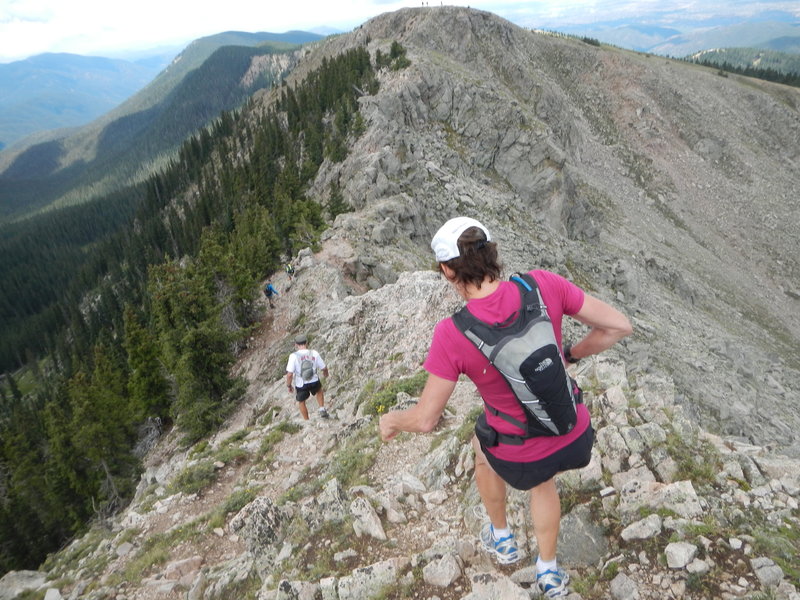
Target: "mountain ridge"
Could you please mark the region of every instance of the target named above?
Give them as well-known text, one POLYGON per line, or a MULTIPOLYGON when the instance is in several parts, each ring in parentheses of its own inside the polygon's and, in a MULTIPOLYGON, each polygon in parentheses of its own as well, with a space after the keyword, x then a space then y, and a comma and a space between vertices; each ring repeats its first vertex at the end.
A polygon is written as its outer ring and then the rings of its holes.
MULTIPOLYGON (((598 432, 596 463, 577 483, 566 477, 562 489, 572 490, 562 527, 573 543, 562 544, 572 568, 585 598, 746 596, 764 592, 795 599, 797 573, 791 570, 792 539, 779 528, 797 523, 797 417, 785 407, 797 398, 796 221, 798 90, 740 77, 719 77, 714 70, 522 30, 488 13, 438 6, 383 15, 310 51, 286 82, 291 87, 323 60, 354 46, 387 53, 395 40, 407 49, 408 68, 379 70, 380 90, 358 98, 365 126, 342 161, 325 160, 306 194, 328 207, 336 183, 351 210, 337 215, 317 248, 289 257, 297 266, 296 281, 274 276, 282 298, 236 366, 249 385, 245 403, 216 436, 180 451, 179 432, 169 432, 154 446, 131 509, 52 559, 45 569, 77 598, 124 594, 130 598, 175 597, 340 598, 392 597, 528 598, 530 571, 497 569, 474 549, 476 497, 467 477, 472 465, 463 443, 476 400, 469 384, 462 384, 434 446, 426 436, 409 436, 394 446, 377 443, 374 413, 383 405, 408 405, 416 392, 378 397, 383 386, 418 375, 433 324, 459 305, 456 295, 430 271, 429 237, 445 218, 459 214, 475 215, 494 232, 507 272, 539 266, 560 272, 631 315, 637 333, 601 359, 586 362, 578 378, 590 395, 598 432), (328 389, 337 420, 297 430, 294 401, 285 394, 281 373, 293 334, 307 331, 333 370, 328 389), (179 486, 181 472, 220 474, 197 491, 179 486), (787 546, 766 545, 770 534, 787 546), (689 473, 675 467, 686 460, 689 473)), ((524 504, 515 496, 511 515, 529 552, 524 504)), ((277 99, 276 90, 257 93, 252 110, 258 115, 277 99)))

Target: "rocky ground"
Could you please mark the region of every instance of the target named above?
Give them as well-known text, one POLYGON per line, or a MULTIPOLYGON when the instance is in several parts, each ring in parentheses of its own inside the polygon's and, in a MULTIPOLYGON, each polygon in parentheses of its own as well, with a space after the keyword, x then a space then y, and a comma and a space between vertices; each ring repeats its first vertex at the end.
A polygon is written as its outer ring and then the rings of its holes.
MULTIPOLYGON (((527 598, 534 596, 531 565, 536 549, 524 493, 509 494, 509 516, 526 556, 519 564, 500 568, 478 546, 476 536, 484 516, 471 477, 473 465, 467 442, 478 399, 470 382, 459 383, 442 422, 431 435, 404 435, 387 445, 378 441, 376 416, 368 414, 380 392, 348 371, 340 324, 387 302, 404 289, 416 289, 415 299, 395 305, 402 314, 424 297, 448 294, 443 282, 430 273, 404 273, 396 284, 344 300, 336 318, 320 307, 317 319, 330 322, 312 339, 331 365, 331 377, 326 386, 332 418, 302 421, 280 375, 292 332, 293 311, 309 288, 320 285, 328 265, 307 253, 292 284, 278 279, 281 299, 237 367, 251 382, 246 401, 215 438, 189 449, 180 449, 178 432, 167 432, 147 457, 147 470, 132 504, 113 520, 101 524, 48 561, 33 583, 47 598, 141 600, 220 598, 301 599, 418 598, 428 600, 527 598)), ((586 469, 559 477, 563 508, 560 560, 573 576, 572 599, 693 598, 796 598, 800 482, 797 461, 703 432, 675 402, 675 387, 665 375, 630 376, 614 351, 580 365, 575 374, 587 393, 597 437, 593 461, 586 469)), ((406 320, 387 320, 381 331, 370 321, 361 333, 371 352, 388 355, 406 320)), ((407 379, 418 370, 418 356, 402 352, 395 359, 396 381, 407 379)), ((401 391, 384 402, 403 406, 415 401, 413 396, 401 391)), ((2 590, 18 584, 5 576, 2 590)))

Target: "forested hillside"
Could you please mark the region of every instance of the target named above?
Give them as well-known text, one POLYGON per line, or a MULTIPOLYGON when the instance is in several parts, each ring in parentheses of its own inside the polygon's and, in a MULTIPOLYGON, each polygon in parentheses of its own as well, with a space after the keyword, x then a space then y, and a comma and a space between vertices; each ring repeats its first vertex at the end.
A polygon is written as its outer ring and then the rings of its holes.
MULTIPOLYGON (((37 217, 0 227, 0 247, 6 259, 0 266, 0 281, 5 282, 0 292, 0 370, 8 370, 27 362, 27 354, 41 352, 46 342, 42 332, 50 332, 69 319, 67 312, 55 310, 53 302, 68 295, 77 287, 79 295, 84 292, 86 276, 81 271, 95 271, 85 263, 97 255, 93 250, 99 240, 125 225, 147 186, 141 183, 121 184, 141 177, 156 156, 168 156, 192 133, 217 117, 221 110, 240 105, 248 92, 271 86, 281 74, 269 69, 261 71, 246 85, 241 84, 242 76, 250 67, 253 56, 271 57, 270 50, 228 46, 216 51, 202 67, 190 72, 165 100, 149 110, 118 119, 105 127, 94 160, 58 170, 62 149, 58 141, 35 146, 18 158, 0 179, 0 194, 6 201, 5 210, 17 206, 28 212, 35 206, 43 206, 68 192, 75 197, 92 197, 91 190, 95 192, 96 200, 45 213, 37 217), (105 187, 116 191, 100 194, 105 187)), ((204 131, 201 136, 204 140, 209 134, 204 131)))
MULTIPOLYGON (((257 46, 224 46, 217 49, 193 70, 177 72, 177 67, 169 67, 149 86, 107 117, 73 135, 36 144, 19 153, 0 175, 0 222, 21 218, 42 209, 81 203, 138 182, 162 168, 188 135, 205 126, 221 112, 236 109, 254 91, 280 80, 291 63, 287 54, 293 47, 282 42, 257 46), (252 73, 254 62, 262 66, 252 73)), ((187 60, 203 56, 203 47, 185 51, 187 60)))
MULTIPOLYGON (((277 106, 264 114, 248 103, 241 111, 223 113, 212 126, 187 141, 169 167, 134 186, 88 204, 52 211, 44 217, 4 228, 2 244, 2 362, 7 373, 0 388, 0 571, 35 567, 47 554, 82 529, 91 516, 110 514, 129 499, 140 469, 137 442, 150 430, 174 422, 190 444, 219 424, 234 406, 243 389, 229 372, 239 341, 257 317, 254 304, 258 282, 279 265, 280 258, 312 243, 342 207, 334 188, 327 207, 306 198, 304 189, 325 157, 338 162, 346 157, 347 140, 363 131, 355 97, 378 90, 369 54, 361 47, 326 61, 298 86, 276 88, 277 106), (36 381, 26 394, 10 371, 24 362, 36 381)), ((175 95, 174 110, 188 106, 207 115, 214 108, 194 93, 191 81, 175 95)), ((232 63, 215 55, 204 73, 232 63)), ((223 54, 248 55, 241 50, 226 50, 223 54)), ((403 57, 398 45, 392 59, 403 57)))
POLYGON ((717 67, 724 71, 800 87, 800 54, 794 54, 769 50, 762 50, 751 48, 724 48, 703 51, 689 56, 688 60, 704 65, 717 67))

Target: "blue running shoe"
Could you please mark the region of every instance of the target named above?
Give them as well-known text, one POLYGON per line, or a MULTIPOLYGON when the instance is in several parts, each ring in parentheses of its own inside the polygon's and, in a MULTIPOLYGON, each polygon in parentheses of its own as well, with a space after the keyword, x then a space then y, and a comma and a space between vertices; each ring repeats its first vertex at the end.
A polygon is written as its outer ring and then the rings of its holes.
POLYGON ((570 591, 566 588, 569 582, 569 574, 559 567, 556 571, 550 570, 537 574, 537 586, 540 592, 548 598, 556 598, 568 596, 570 591))
POLYGON ((491 523, 486 523, 483 527, 480 534, 480 538, 483 548, 488 552, 494 553, 498 562, 503 565, 511 564, 517 562, 521 558, 520 553, 517 548, 515 538, 513 533, 496 541, 495 542, 493 528, 491 523))

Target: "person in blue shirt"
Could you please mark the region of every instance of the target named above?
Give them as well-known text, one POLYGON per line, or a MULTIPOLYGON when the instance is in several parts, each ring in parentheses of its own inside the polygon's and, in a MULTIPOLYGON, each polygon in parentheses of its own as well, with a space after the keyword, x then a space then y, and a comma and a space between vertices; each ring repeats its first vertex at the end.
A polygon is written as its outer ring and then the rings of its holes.
POLYGON ((278 291, 274 287, 270 281, 268 281, 263 291, 265 296, 269 303, 269 308, 274 308, 273 297, 278 296, 278 291))

